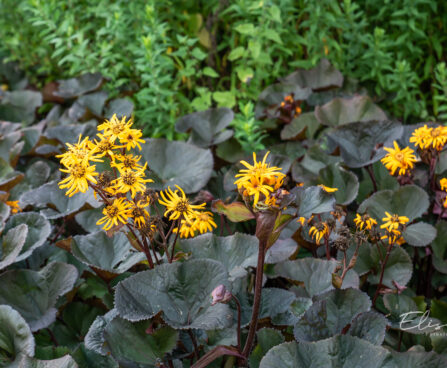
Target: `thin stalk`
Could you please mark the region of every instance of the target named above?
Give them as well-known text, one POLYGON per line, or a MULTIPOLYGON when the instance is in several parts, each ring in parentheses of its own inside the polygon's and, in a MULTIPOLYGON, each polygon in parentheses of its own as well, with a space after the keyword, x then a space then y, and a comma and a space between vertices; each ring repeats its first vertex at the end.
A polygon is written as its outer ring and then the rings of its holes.
POLYGON ((174 258, 174 255, 176 242, 178 238, 180 231, 180 218, 176 221, 177 223, 177 229, 176 236, 175 236, 171 251, 171 254, 169 263, 173 263, 172 262, 174 258))
POLYGON ((392 248, 394 244, 392 242, 387 248, 387 252, 384 260, 382 263, 381 273, 380 276, 379 283, 376 290, 375 294, 373 298, 372 305, 374 307, 379 294, 380 289, 382 285, 383 278, 386 265, 388 261, 392 248))
POLYGON ((329 242, 327 237, 325 236, 324 235, 325 244, 326 252, 326 256, 327 260, 330 260, 331 259, 330 252, 329 242))
POLYGON ((197 344, 197 342, 193 333, 189 328, 187 331, 191 339, 193 345, 194 351, 194 355, 196 359, 197 360, 201 359, 200 358, 199 352, 197 344))
POLYGON ((233 294, 232 297, 236 304, 237 308, 238 315, 237 328, 237 346, 239 353, 241 350, 241 306, 239 301, 233 294))
POLYGON ((366 166, 366 169, 369 175, 373 185, 373 189, 374 193, 377 192, 378 189, 377 184, 374 173, 372 167, 371 163, 370 165, 366 166))

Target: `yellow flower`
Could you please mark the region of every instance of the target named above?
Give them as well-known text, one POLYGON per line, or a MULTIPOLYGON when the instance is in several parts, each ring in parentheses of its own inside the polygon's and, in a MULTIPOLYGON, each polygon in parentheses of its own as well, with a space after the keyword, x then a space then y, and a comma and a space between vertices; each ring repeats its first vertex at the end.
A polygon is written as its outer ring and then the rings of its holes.
POLYGON ((159 199, 159 203, 166 207, 166 210, 163 215, 167 218, 169 214, 169 220, 176 220, 181 217, 190 223, 194 217, 194 209, 203 209, 207 203, 203 203, 199 205, 191 205, 184 192, 180 187, 176 185, 178 190, 172 191, 170 187, 163 193, 163 191, 159 192, 162 199, 159 199), (180 190, 181 195, 177 194, 180 190))
POLYGON ((389 244, 400 243, 402 243, 403 238, 401 236, 401 231, 395 229, 389 230, 387 228, 386 233, 386 235, 384 235, 380 238, 383 240, 388 240, 389 244))
POLYGON ((441 190, 442 190, 446 191, 447 189, 447 178, 442 178, 440 181, 441 190))
POLYGON ((177 234, 178 231, 181 238, 185 238, 194 237, 195 235, 196 230, 191 224, 184 220, 181 220, 181 222, 180 231, 177 227, 173 229, 173 233, 177 234))
POLYGON ((305 222, 306 222, 306 218, 304 217, 300 217, 297 219, 297 223, 298 221, 303 227, 305 222))
POLYGON ((426 144, 426 148, 432 147, 439 151, 442 150, 442 149, 445 144, 447 140, 447 128, 443 126, 439 126, 435 128, 432 128, 430 133, 431 135, 430 139, 428 139, 426 144))
POLYGON ((356 214, 356 219, 355 217, 354 221, 358 229, 363 230, 364 227, 365 229, 366 230, 371 230, 374 225, 377 225, 377 221, 373 218, 372 218, 367 214, 362 215, 358 214, 356 214))
POLYGON ((145 143, 144 139, 140 139, 142 135, 142 134, 141 130, 137 129, 128 129, 120 133, 118 137, 120 141, 124 146, 128 150, 129 150, 136 147, 137 145, 140 150, 142 149, 140 143, 145 143))
POLYGON ((213 227, 217 229, 217 224, 214 222, 212 213, 208 211, 198 212, 200 211, 195 211, 195 216, 191 226, 193 229, 197 230, 202 234, 206 232, 211 232, 213 231, 213 227))
POLYGON ((98 220, 96 224, 99 225, 105 224, 103 228, 106 231, 113 227, 118 225, 118 221, 124 224, 126 224, 130 214, 130 210, 131 204, 124 198, 119 198, 114 200, 112 204, 108 205, 104 208, 102 212, 105 216, 98 220))
POLYGON ((142 169, 142 166, 138 163, 142 156, 135 156, 131 154, 122 155, 116 154, 113 157, 113 161, 111 162, 111 166, 114 167, 118 168, 119 172, 121 172, 127 169, 128 170, 137 170, 142 169), (116 160, 121 162, 116 162, 116 160))
POLYGON ((99 157, 104 157, 102 156, 108 155, 112 158, 114 154, 113 150, 121 147, 119 146, 114 143, 116 141, 110 136, 106 136, 98 132, 97 136, 101 139, 99 140, 94 139, 94 144, 92 144, 92 146, 98 154, 99 157))
POLYGON ((69 173, 68 177, 58 183, 60 189, 68 188, 66 195, 70 197, 76 193, 79 192, 85 193, 88 189, 88 182, 95 184, 97 183, 96 179, 93 177, 99 175, 95 170, 95 165, 91 166, 85 161, 80 161, 65 169, 60 169, 61 172, 69 173))
POLYGON ((329 233, 329 229, 326 223, 325 222, 321 222, 311 227, 309 231, 309 234, 311 237, 316 239, 316 244, 319 245, 322 238, 329 233))
POLYGON ((13 214, 17 214, 15 213, 21 212, 21 209, 18 203, 19 203, 18 199, 17 201, 8 201, 4 202, 10 207, 12 215, 13 214))
POLYGON ((426 124, 422 127, 418 128, 413 131, 412 135, 409 140, 410 142, 414 143, 416 147, 423 149, 430 145, 432 143, 431 132, 432 128, 428 128, 426 124))
POLYGON ((91 143, 88 136, 83 139, 81 134, 78 139, 78 142, 74 144, 66 143, 68 150, 62 154, 56 156, 64 166, 69 167, 80 161, 89 161, 102 162, 99 156, 95 155, 95 150, 91 148, 91 143))
POLYGON ((146 209, 147 205, 147 203, 141 200, 136 203, 133 203, 131 208, 129 212, 129 217, 133 218, 133 222, 135 227, 139 228, 143 225, 146 225, 146 219, 149 219, 150 216, 146 209))
POLYGON ((394 230, 398 230, 400 225, 404 225, 409 222, 409 218, 405 216, 400 216, 396 214, 391 215, 390 213, 386 212, 385 211, 386 217, 382 218, 382 222, 384 222, 380 227, 380 228, 385 229, 391 232, 394 230))
POLYGON ((103 131, 105 136, 109 137, 114 141, 118 138, 120 134, 126 133, 131 127, 133 123, 131 118, 127 123, 125 115, 120 121, 117 117, 115 113, 110 120, 107 120, 102 124, 97 127, 97 131, 103 131))
POLYGON ((141 169, 137 170, 132 170, 126 169, 122 171, 120 177, 112 182, 114 189, 119 193, 124 193, 131 192, 131 197, 134 198, 138 192, 144 192, 146 188, 144 183, 149 182, 153 182, 153 179, 144 179, 144 170, 146 169, 147 163, 141 169))
POLYGON ((338 188, 334 188, 328 187, 322 184, 317 185, 324 190, 324 191, 328 193, 332 193, 338 191, 338 188))
POLYGON ((268 193, 273 191, 273 188, 267 185, 261 183, 263 182, 256 177, 252 177, 249 181, 245 182, 244 182, 243 186, 245 189, 244 191, 244 195, 249 196, 253 195, 254 196, 253 205, 254 207, 258 203, 260 194, 262 193, 265 197, 266 198, 268 198, 270 193, 268 193))
POLYGON ((388 153, 381 161, 390 172, 393 176, 397 169, 399 169, 399 175, 404 175, 409 169, 414 167, 414 162, 417 162, 416 157, 413 153, 415 152, 411 148, 405 147, 402 151, 399 147, 396 141, 394 141, 394 148, 384 147, 384 148, 388 153))

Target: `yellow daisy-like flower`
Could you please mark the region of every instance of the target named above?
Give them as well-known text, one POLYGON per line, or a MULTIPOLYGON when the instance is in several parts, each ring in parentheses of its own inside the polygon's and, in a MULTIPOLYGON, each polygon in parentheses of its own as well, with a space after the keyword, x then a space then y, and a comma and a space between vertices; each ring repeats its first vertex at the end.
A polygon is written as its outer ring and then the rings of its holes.
POLYGON ((338 191, 338 188, 334 188, 328 187, 322 184, 317 185, 324 190, 324 191, 328 193, 332 193, 338 191))
POLYGON ((217 225, 214 221, 212 212, 206 211, 195 211, 195 216, 193 221, 191 227, 197 230, 202 234, 207 232, 211 232, 213 231, 213 227, 217 229, 217 225))
POLYGON ((365 230, 372 230, 373 225, 377 225, 377 221, 373 218, 372 218, 367 214, 362 215, 358 214, 356 214, 356 219, 355 217, 354 222, 359 229, 362 230, 365 228, 365 230))
POLYGON ((395 229, 391 230, 386 229, 386 235, 384 235, 380 238, 383 240, 388 240, 389 244, 391 244, 398 243, 398 242, 402 243, 401 231, 395 229))
POLYGON ((141 158, 141 156, 135 156, 131 154, 121 155, 117 154, 113 156, 114 160, 110 163, 112 167, 116 167, 119 171, 120 173, 125 170, 139 170, 143 168, 144 167, 140 165, 139 161, 141 158))
POLYGON ((183 190, 178 186, 176 184, 177 190, 172 191, 170 187, 167 190, 159 192, 162 199, 159 199, 159 203, 166 207, 166 211, 164 212, 164 216, 167 217, 169 216, 169 220, 176 220, 181 217, 187 221, 191 223, 194 217, 194 210, 203 209, 207 203, 203 203, 199 205, 191 205, 183 190), (178 193, 180 190, 180 196, 178 193))
POLYGON ((137 129, 128 129, 119 134, 118 138, 123 145, 127 150, 131 150, 133 148, 137 147, 141 150, 142 149, 140 143, 145 143, 145 142, 142 138, 141 140, 142 134, 141 130, 137 129))
POLYGON ((410 169, 414 167, 414 162, 417 162, 416 157, 413 153, 415 152, 411 148, 407 147, 401 150, 398 145, 396 141, 394 141, 394 148, 384 147, 384 148, 388 153, 381 161, 390 172, 392 176, 399 169, 398 175, 404 175, 410 169))
POLYGON ((322 238, 329 233, 329 229, 326 223, 325 222, 321 222, 311 227, 309 231, 309 235, 316 240, 316 244, 319 245, 322 238))
POLYGON ((284 178, 286 175, 280 172, 281 168, 275 167, 271 167, 265 162, 270 152, 267 152, 263 158, 262 162, 257 162, 256 157, 256 153, 253 153, 253 158, 254 164, 252 165, 243 160, 239 162, 247 168, 245 169, 241 169, 235 177, 241 177, 238 179, 233 183, 239 187, 243 186, 243 183, 249 181, 253 177, 257 177, 259 180, 264 179, 271 179, 284 178))
POLYGON ((17 214, 15 213, 21 212, 21 209, 18 203, 19 203, 18 199, 17 201, 7 201, 5 202, 10 208, 12 214, 17 214))
POLYGON ((124 134, 130 129, 133 124, 132 119, 126 122, 126 117, 124 116, 120 121, 117 117, 115 113, 111 119, 106 121, 97 127, 97 131, 103 131, 105 136, 109 137, 115 142, 119 135, 124 134))
POLYGON ((410 142, 414 143, 416 147, 423 149, 430 145, 432 143, 431 132, 432 128, 428 128, 426 124, 422 127, 418 128, 413 131, 412 135, 409 140, 410 142))
POLYGON ((184 220, 182 220, 181 222, 180 231, 177 227, 173 229, 173 233, 177 234, 179 231, 180 238, 187 238, 194 237, 196 232, 196 230, 193 225, 184 220))
POLYGON ((95 184, 97 183, 96 179, 93 177, 99 175, 95 170, 95 165, 90 166, 87 161, 80 161, 75 163, 66 169, 60 169, 60 171, 64 172, 69 174, 69 176, 63 180, 58 183, 60 189, 68 188, 66 195, 70 197, 76 193, 79 192, 85 193, 88 189, 88 182, 95 184))
POLYGON ((114 190, 119 193, 126 193, 131 192, 131 197, 134 198, 137 193, 146 191, 145 183, 154 181, 151 179, 144 179, 144 170, 146 169, 147 163, 141 169, 137 170, 131 170, 127 169, 122 171, 120 177, 112 182, 114 190))
POLYGON ((118 225, 118 221, 122 223, 122 224, 126 224, 128 219, 130 215, 130 211, 131 204, 124 198, 119 198, 114 200, 112 204, 106 206, 103 210, 104 217, 98 220, 96 224, 100 225, 104 224, 103 229, 107 231, 113 227, 118 225))
POLYGON ((56 156, 64 166, 69 167, 80 161, 89 161, 102 162, 99 155, 95 155, 95 150, 91 148, 91 143, 88 136, 83 139, 81 134, 78 139, 78 142, 74 144, 66 143, 68 150, 62 154, 56 156))
POLYGON ((447 191, 447 178, 442 178, 440 181, 441 190, 447 191))
POLYGON ((385 211, 386 217, 382 218, 382 222, 384 222, 380 227, 380 228, 385 229, 391 232, 394 230, 398 230, 400 225, 404 225, 409 222, 409 218, 405 216, 400 216, 396 214, 391 215, 390 213, 386 212, 385 211))
POLYGON ((136 203, 133 203, 131 208, 129 212, 129 217, 131 217, 134 221, 134 223, 135 227, 140 228, 144 225, 146 224, 146 219, 149 219, 150 216, 148 211, 146 210, 147 204, 147 203, 141 200, 136 203))
POLYGON ((110 136, 106 136, 100 133, 96 134, 100 139, 98 140, 94 139, 94 143, 90 146, 97 152, 99 157, 105 157, 103 156, 108 155, 112 158, 114 154, 113 150, 121 147, 119 146, 114 143, 116 141, 110 136))
POLYGON ((254 196, 253 205, 254 207, 258 203, 260 194, 262 193, 265 197, 266 198, 268 198, 270 194, 273 190, 273 188, 267 185, 263 184, 262 185, 262 180, 260 180, 256 177, 252 177, 249 181, 245 182, 244 181, 243 187, 245 188, 244 193, 244 195, 249 196, 254 196))
POLYGON ((444 146, 447 140, 447 127, 441 126, 437 126, 439 127, 434 128, 430 131, 431 137, 431 139, 427 140, 426 147, 427 149, 431 146, 437 150, 440 151, 444 146))

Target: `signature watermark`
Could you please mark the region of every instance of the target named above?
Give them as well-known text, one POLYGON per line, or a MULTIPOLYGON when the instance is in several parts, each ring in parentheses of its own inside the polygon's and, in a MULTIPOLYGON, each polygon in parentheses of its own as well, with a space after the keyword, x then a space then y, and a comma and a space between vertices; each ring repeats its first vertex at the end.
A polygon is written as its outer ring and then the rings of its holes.
POLYGON ((400 321, 399 326, 402 331, 410 331, 423 333, 427 333, 431 335, 443 336, 447 336, 447 332, 442 328, 447 327, 447 324, 441 324, 439 320, 430 318, 430 311, 426 310, 428 311, 423 312, 419 311, 411 311, 400 315, 401 320, 400 321))

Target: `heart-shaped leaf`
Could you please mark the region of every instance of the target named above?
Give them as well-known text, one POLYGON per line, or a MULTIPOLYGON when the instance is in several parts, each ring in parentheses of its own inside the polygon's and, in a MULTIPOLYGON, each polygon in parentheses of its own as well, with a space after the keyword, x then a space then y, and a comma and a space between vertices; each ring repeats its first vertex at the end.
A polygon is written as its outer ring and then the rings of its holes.
POLYGON ((17 257, 22 250, 28 233, 28 228, 26 224, 21 224, 11 229, 3 236, 1 240, 0 257, 0 270, 15 262, 17 257))
POLYGON ((360 314, 353 320, 348 332, 349 335, 356 336, 363 339, 368 341, 373 344, 379 346, 383 343, 385 336, 386 328, 389 323, 387 319, 382 314, 372 311, 368 311, 360 314))
POLYGON ((136 251, 131 245, 124 233, 117 233, 112 237, 107 236, 103 230, 86 235, 80 235, 74 236, 71 246, 71 250, 73 255, 82 262, 88 265, 110 272, 118 274, 125 272, 134 265, 145 259, 144 254, 136 251))
POLYGON ((281 132, 281 139, 285 140, 294 139, 303 139, 306 137, 311 138, 320 125, 313 112, 304 113, 293 119, 290 123, 285 125, 281 132))
POLYGON ((229 287, 227 276, 224 266, 219 262, 207 259, 193 259, 185 262, 159 265, 156 269, 138 273, 119 283, 116 289, 115 300, 115 306, 120 316, 131 321, 137 321, 150 318, 161 311, 163 318, 168 325, 178 329, 186 329, 191 328, 207 330, 226 327, 231 323, 232 317, 227 305, 219 303, 211 307, 211 293, 217 286, 222 285, 229 287))
POLYGON ((436 228, 429 224, 424 222, 418 222, 418 223, 410 225, 406 228, 402 235, 408 244, 419 247, 426 246, 432 243, 432 241, 436 238, 437 232, 436 228))
POLYGON ((179 185, 186 193, 198 192, 210 179, 213 167, 213 158, 210 150, 200 148, 184 142, 176 141, 170 141, 163 139, 149 139, 143 146, 142 153, 144 160, 146 160, 150 169, 155 175, 152 175, 155 182, 149 185, 155 189, 160 190, 170 187, 174 189, 175 185, 179 185))
POLYGON ((87 349, 84 344, 80 344, 78 348, 73 352, 72 356, 76 362, 81 368, 85 367, 106 368, 119 368, 118 363, 110 356, 103 356, 99 354, 94 351, 87 349))

